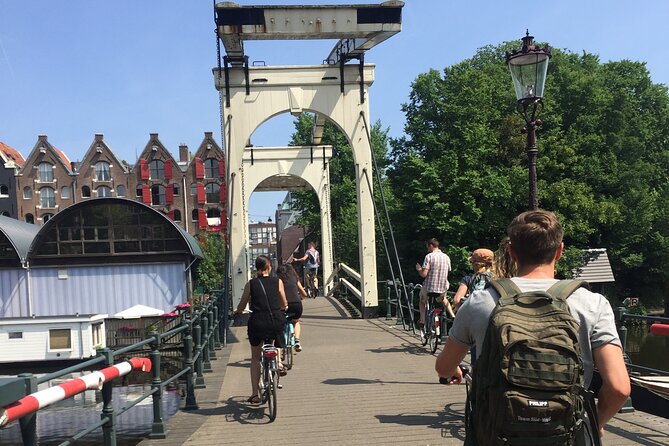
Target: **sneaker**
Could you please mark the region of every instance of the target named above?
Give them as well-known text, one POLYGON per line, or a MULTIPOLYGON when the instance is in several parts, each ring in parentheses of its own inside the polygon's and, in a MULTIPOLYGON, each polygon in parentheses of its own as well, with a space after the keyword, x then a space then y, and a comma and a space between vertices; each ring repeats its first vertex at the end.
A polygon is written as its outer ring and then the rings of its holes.
POLYGON ((299 339, 295 339, 295 345, 294 347, 296 352, 301 352, 302 350, 301 344, 299 339))

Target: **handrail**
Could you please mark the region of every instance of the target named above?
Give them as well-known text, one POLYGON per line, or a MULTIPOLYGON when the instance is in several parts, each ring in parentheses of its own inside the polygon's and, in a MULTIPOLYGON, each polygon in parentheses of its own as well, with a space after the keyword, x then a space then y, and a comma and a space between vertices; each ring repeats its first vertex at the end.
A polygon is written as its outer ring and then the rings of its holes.
MULTIPOLYGON (((181 317, 179 325, 163 333, 154 332, 148 333, 146 338, 131 345, 115 349, 100 349, 96 357, 38 378, 28 373, 19 375, 16 380, 24 382, 25 394, 20 399, 37 392, 37 385, 42 384, 69 374, 88 370, 101 364, 114 368, 115 358, 122 357, 131 364, 142 360, 132 357, 128 359, 127 354, 146 353, 149 347, 150 367, 152 375, 151 388, 136 399, 116 411, 112 405, 112 380, 95 381, 101 385, 103 405, 100 421, 88 426, 63 442, 61 446, 69 445, 101 427, 103 431, 103 445, 108 446, 116 446, 115 422, 117 417, 149 397, 153 397, 153 421, 150 430, 149 438, 166 438, 167 434, 162 411, 162 390, 169 384, 185 376, 186 392, 186 400, 184 410, 198 409, 194 388, 204 387, 204 376, 209 360, 217 359, 214 351, 225 345, 225 333, 221 342, 220 331, 227 331, 229 314, 227 292, 212 293, 213 298, 204 303, 197 309, 185 304, 178 306, 174 317, 181 317), (165 379, 161 376, 161 347, 165 345, 165 340, 180 334, 183 357, 181 369, 165 379)), ((37 423, 39 408, 34 412, 21 417, 21 433, 25 446, 37 446, 37 423)), ((92 382, 100 375, 101 371, 85 375, 72 381, 92 382)), ((52 388, 43 391, 50 395, 57 391, 52 388)), ((63 399, 72 396, 68 394, 63 399)))

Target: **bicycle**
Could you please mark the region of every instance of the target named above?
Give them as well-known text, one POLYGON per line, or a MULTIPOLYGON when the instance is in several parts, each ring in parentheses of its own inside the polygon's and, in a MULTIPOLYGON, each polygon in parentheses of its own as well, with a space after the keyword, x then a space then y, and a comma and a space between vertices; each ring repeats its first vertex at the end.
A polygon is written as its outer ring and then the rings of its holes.
POLYGON ((428 346, 428 350, 433 354, 436 352, 441 338, 441 322, 442 308, 437 308, 436 301, 437 296, 438 297, 442 295, 439 293, 428 293, 428 298, 426 302, 424 324, 420 332, 421 340, 423 346, 428 346))
POLYGON ((294 353, 293 350, 296 344, 295 339, 295 326, 293 322, 294 314, 286 314, 286 322, 284 326, 284 334, 285 346, 282 350, 281 354, 281 358, 285 368, 288 370, 292 369, 294 353))
MULTIPOLYGON (((462 372, 463 378, 465 382, 466 388, 465 416, 465 426, 469 426, 469 419, 471 410, 471 406, 470 391, 472 387, 472 377, 470 373, 470 369, 468 367, 461 364, 459 366, 462 372)), ((439 377, 439 383, 448 385, 454 377, 448 378, 439 377)))
POLYGON ((272 344, 271 340, 265 340, 261 348, 261 363, 260 361, 261 373, 260 392, 261 404, 268 403, 270 423, 276 419, 277 409, 277 390, 279 387, 279 378, 277 358, 278 353, 278 349, 272 344))
POLYGON ((315 299, 318 294, 318 290, 315 284, 316 272, 311 273, 307 271, 305 273, 305 278, 306 290, 309 298, 315 299))

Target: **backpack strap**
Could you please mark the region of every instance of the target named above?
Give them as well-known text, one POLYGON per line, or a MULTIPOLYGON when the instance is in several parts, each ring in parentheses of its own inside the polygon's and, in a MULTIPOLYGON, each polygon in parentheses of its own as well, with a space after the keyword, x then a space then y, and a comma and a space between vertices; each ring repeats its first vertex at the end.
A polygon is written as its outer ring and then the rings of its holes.
POLYGON ((507 305, 514 302, 513 296, 514 296, 522 292, 511 279, 505 278, 496 280, 492 281, 491 280, 490 284, 497 292, 500 295, 499 304, 501 306, 507 305))
POLYGON ((583 287, 589 290, 589 285, 587 281, 579 279, 575 280, 561 280, 550 287, 547 291, 551 296, 559 300, 565 300, 579 288, 583 287))

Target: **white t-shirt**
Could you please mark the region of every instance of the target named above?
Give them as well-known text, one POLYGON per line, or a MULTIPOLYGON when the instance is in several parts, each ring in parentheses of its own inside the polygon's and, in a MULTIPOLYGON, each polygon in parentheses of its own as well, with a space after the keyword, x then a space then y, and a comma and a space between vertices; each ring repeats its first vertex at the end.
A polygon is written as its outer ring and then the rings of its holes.
MULTIPOLYGON (((579 339, 585 375, 585 388, 589 387, 594 369, 592 350, 607 344, 614 344, 622 348, 617 332, 613 313, 610 303, 603 295, 591 292, 583 287, 573 293, 567 300, 572 315, 579 323, 579 339)), ((448 336, 456 341, 471 347, 476 345, 476 351, 480 355, 490 316, 498 301, 500 295, 491 287, 484 290, 473 292, 459 310, 448 336)), ((558 281, 557 279, 525 279, 514 277, 513 281, 522 292, 534 291, 538 290, 545 291, 558 281)))

